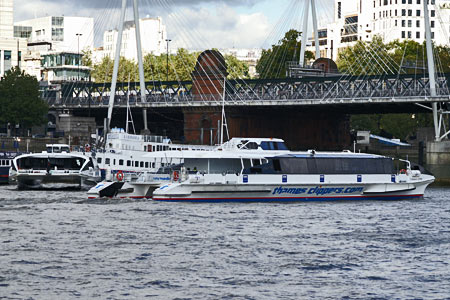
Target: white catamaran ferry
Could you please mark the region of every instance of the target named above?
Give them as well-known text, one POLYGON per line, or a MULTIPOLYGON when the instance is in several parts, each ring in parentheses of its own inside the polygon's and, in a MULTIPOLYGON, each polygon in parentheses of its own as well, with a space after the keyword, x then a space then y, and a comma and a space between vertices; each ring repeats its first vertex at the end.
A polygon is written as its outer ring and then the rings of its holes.
POLYGON ((94 160, 90 156, 71 152, 69 145, 63 144, 50 144, 46 146, 46 150, 41 153, 26 154, 15 157, 12 164, 10 172, 10 177, 12 181, 16 181, 19 189, 53 188, 70 187, 82 187, 95 185, 100 179, 100 173, 94 160))
POLYGON ((412 170, 408 161, 400 161, 405 165, 405 169, 397 171, 393 159, 382 156, 367 154, 359 154, 348 152, 337 153, 308 151, 301 153, 290 153, 286 155, 269 157, 264 159, 256 160, 243 157, 237 158, 222 156, 218 153, 213 157, 201 160, 192 160, 185 159, 183 168, 179 176, 175 176, 176 180, 162 186, 153 192, 153 200, 159 201, 222 202, 243 202, 274 201, 279 202, 308 201, 377 200, 391 200, 414 199, 423 197, 426 187, 434 181, 434 176, 423 174, 417 170, 412 170), (197 171, 194 175, 187 172, 188 168, 192 168, 194 163, 197 171))

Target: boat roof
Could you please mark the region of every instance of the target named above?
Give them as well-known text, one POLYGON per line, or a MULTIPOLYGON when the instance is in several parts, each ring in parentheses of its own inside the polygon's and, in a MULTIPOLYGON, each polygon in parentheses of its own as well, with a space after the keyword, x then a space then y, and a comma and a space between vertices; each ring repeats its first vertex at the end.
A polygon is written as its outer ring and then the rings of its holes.
POLYGON ((312 150, 308 151, 298 152, 274 151, 270 150, 265 151, 255 150, 234 150, 222 151, 218 150, 214 151, 176 150, 166 150, 168 151, 150 152, 147 153, 142 157, 149 158, 196 159, 246 159, 279 158, 287 157, 304 158, 314 157, 319 158, 386 158, 385 156, 375 155, 376 154, 356 153, 347 151, 341 152, 317 152, 312 150))
POLYGON ((48 157, 55 158, 82 158, 89 159, 89 156, 84 155, 80 153, 81 154, 73 153, 65 153, 67 152, 61 153, 52 153, 42 152, 40 153, 35 153, 19 155, 20 156, 15 157, 15 160, 17 160, 28 157, 37 158, 50 158, 48 157))
POLYGON ((388 157, 372 154, 361 153, 345 152, 312 152, 310 151, 306 153, 291 153, 284 155, 276 156, 282 158, 282 157, 293 158, 356 158, 374 158, 372 159, 379 158, 386 158, 388 157))
POLYGON ((174 150, 173 151, 167 150, 169 151, 150 152, 142 156, 148 158, 170 158, 177 159, 175 158, 184 159, 247 159, 261 159, 267 157, 273 157, 282 154, 279 152, 275 153, 271 151, 252 151, 248 150, 244 151, 204 151, 182 150, 184 151, 174 150))

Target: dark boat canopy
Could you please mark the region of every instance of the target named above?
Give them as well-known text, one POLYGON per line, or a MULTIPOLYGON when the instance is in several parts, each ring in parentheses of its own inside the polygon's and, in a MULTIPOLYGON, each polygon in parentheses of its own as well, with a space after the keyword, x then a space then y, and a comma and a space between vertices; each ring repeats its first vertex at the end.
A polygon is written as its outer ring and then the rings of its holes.
POLYGON ((394 170, 393 159, 380 156, 358 156, 352 157, 348 156, 324 156, 320 157, 310 156, 295 156, 289 155, 287 156, 273 158, 266 164, 245 169, 243 174, 393 174, 394 170))

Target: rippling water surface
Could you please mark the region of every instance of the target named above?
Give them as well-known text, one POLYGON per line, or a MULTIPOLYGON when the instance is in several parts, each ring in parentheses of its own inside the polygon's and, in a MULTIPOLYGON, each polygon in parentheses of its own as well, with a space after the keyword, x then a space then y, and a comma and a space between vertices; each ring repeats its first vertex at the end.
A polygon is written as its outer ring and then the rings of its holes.
POLYGON ((9 186, 0 188, 0 299, 200 299, 450 299, 450 189, 428 189, 425 200, 413 201, 275 204, 180 204, 127 201, 105 201, 87 202, 85 192, 61 191, 21 192, 9 186))

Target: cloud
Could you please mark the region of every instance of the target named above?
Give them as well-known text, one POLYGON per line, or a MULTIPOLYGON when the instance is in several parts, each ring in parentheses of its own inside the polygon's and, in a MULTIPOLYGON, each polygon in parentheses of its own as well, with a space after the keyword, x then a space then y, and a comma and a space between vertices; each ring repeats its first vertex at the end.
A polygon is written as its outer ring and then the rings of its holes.
POLYGON ((176 45, 194 49, 213 48, 229 48, 233 47, 242 48, 253 48, 261 46, 270 31, 270 25, 266 16, 261 13, 247 14, 240 14, 230 6, 222 4, 216 8, 215 12, 205 8, 197 10, 186 8, 180 12, 170 14, 167 19, 169 35, 176 45))
MULTIPOLYGON (((140 13, 141 17, 148 15, 153 16, 162 16, 167 28, 168 34, 173 41, 172 47, 180 46, 194 49, 243 47, 247 48, 260 47, 269 33, 270 24, 267 18, 263 13, 239 14, 234 7, 239 6, 251 6, 260 0, 231 0, 227 1, 207 0, 140 0, 140 13)), ((60 16, 59 15, 92 17, 95 21, 94 33, 97 47, 101 45, 103 31, 113 28, 117 28, 120 14, 120 0, 109 1, 87 0, 70 1, 66 0, 15 0, 15 22, 27 19, 49 15, 60 16)), ((132 19, 132 9, 128 9, 126 19, 132 19)), ((128 0, 130 6, 132 1, 128 0)))

